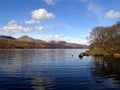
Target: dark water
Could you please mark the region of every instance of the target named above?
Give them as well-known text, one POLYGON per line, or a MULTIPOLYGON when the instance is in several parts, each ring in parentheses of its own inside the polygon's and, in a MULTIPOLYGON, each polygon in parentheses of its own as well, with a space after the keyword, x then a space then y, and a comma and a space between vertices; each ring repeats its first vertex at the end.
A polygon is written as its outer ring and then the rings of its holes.
POLYGON ((120 90, 120 61, 119 59, 115 59, 111 57, 85 57, 81 59, 78 58, 79 53, 84 51, 85 50, 75 49, 36 49, 30 50, 28 49, 24 50, 20 50, 14 49, 16 50, 0 50, 0 90, 84 90, 101 90, 102 89, 107 90, 105 89, 112 90, 120 90))

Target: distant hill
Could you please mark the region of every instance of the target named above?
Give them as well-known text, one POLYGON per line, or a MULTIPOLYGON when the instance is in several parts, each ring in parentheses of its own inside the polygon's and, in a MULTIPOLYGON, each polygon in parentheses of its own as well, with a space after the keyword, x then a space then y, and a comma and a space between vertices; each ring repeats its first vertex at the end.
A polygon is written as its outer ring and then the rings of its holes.
POLYGON ((80 44, 74 43, 68 43, 65 45, 67 45, 73 48, 87 48, 89 46, 80 44))
POLYGON ((24 35, 25 36, 22 36, 18 38, 17 39, 17 40, 22 41, 30 42, 34 42, 36 40, 28 36, 24 35))
POLYGON ((25 35, 20 37, 16 39, 20 41, 33 42, 45 42, 45 41, 37 39, 32 38, 28 36, 25 35))
POLYGON ((15 40, 16 38, 9 36, 0 35, 0 38, 3 39, 15 40))
POLYGON ((64 41, 52 41, 54 40, 50 41, 49 43, 54 44, 64 45, 71 48, 87 48, 89 46, 80 44, 75 43, 71 43, 64 41))
POLYGON ((64 41, 55 41, 53 40, 48 42, 52 44, 57 44, 64 45, 68 42, 64 41))
POLYGON ((0 48, 6 48, 4 49, 8 48, 9 49, 14 48, 12 49, 17 48, 85 48, 88 46, 74 43, 69 43, 65 41, 52 41, 48 42, 41 40, 32 38, 28 36, 25 36, 25 35, 18 38, 17 39, 13 37, 9 36, 5 36, 1 35, 0 38, 0 48))

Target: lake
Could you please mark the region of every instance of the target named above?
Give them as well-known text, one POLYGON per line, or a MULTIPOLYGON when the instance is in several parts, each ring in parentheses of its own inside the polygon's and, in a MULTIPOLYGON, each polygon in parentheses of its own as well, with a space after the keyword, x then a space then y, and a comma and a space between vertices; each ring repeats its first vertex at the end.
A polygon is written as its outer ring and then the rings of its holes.
POLYGON ((120 89, 120 59, 115 59, 111 57, 94 57, 88 56, 90 57, 84 57, 80 59, 78 56, 79 54, 80 53, 85 51, 85 49, 11 49, 13 50, 8 49, 4 50, 5 49, 1 49, 0 52, 0 90, 84 90, 82 89, 89 90, 94 90, 109 89, 107 90, 113 89, 117 90, 120 89))

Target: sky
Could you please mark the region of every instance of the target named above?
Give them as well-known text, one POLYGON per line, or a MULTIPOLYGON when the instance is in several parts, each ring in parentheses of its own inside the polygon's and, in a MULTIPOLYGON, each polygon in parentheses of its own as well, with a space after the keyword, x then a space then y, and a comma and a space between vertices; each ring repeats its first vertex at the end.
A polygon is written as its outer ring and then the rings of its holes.
POLYGON ((101 26, 110 26, 114 24, 119 21, 120 15, 120 0, 0 0, 0 35, 4 35, 16 37, 17 38, 23 35, 27 35, 34 38, 38 39, 47 40, 45 41, 56 40, 56 41, 63 40, 69 42, 83 44, 89 44, 87 38, 94 27, 101 26))

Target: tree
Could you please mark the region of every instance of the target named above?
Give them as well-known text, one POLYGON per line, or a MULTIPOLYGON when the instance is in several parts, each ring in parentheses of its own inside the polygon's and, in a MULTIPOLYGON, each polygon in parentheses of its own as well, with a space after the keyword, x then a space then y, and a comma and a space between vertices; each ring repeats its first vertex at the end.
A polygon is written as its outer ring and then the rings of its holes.
POLYGON ((115 25, 108 27, 95 27, 91 32, 89 37, 91 45, 90 44, 90 49, 93 53, 94 54, 103 54, 101 55, 106 54, 111 54, 115 53, 120 52, 120 22, 116 23, 115 25))

